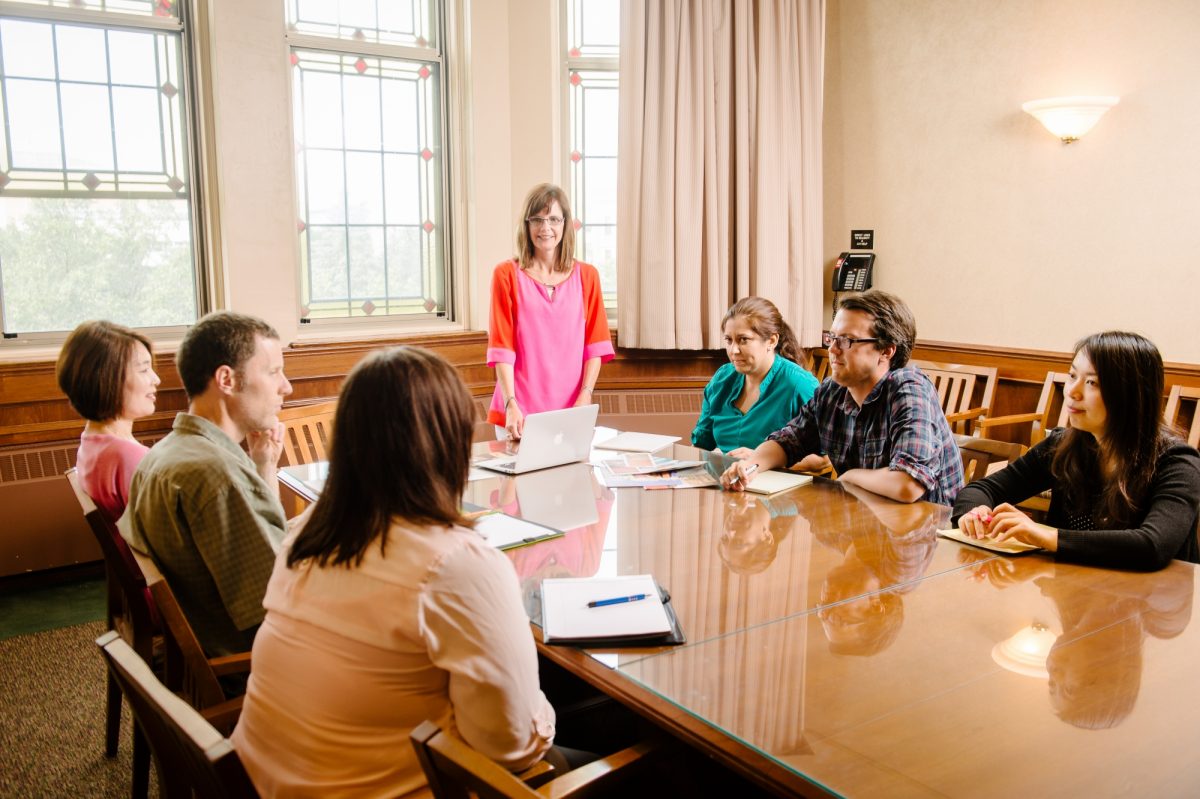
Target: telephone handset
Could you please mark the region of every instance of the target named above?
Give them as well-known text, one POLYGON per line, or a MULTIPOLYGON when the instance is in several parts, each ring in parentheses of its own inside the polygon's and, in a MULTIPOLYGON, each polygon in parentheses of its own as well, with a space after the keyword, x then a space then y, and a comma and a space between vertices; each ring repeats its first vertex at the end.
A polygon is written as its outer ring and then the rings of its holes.
POLYGON ((872 271, 875 253, 863 253, 843 252, 838 258, 833 275, 832 288, 833 292, 854 291, 862 291, 870 288, 872 284, 872 271))

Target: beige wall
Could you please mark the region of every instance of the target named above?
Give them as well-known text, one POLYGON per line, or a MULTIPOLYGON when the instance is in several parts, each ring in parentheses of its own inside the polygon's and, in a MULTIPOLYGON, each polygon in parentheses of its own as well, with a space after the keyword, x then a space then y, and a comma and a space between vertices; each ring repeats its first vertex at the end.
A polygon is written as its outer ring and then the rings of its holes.
POLYGON ((877 285, 910 301, 924 339, 1067 351, 1081 334, 1114 327, 1137 329, 1156 341, 1169 361, 1200 362, 1194 279, 1200 259, 1193 235, 1200 217, 1200 6, 1193 0, 1159 0, 1149 3, 1093 0, 828 0, 825 142, 825 247, 827 264, 848 246, 850 228, 876 229, 877 285), (1072 94, 1118 94, 1122 99, 1083 140, 1064 147, 1019 107, 1026 100, 1072 94))

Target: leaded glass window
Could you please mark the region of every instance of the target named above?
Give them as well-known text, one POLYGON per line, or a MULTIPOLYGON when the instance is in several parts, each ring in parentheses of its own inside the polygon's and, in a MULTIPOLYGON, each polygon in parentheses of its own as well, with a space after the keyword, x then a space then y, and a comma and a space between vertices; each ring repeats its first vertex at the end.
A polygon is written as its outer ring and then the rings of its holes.
POLYGON ((616 247, 618 95, 619 0, 567 0, 567 60, 569 125, 570 193, 575 219, 579 258, 596 266, 599 272, 606 306, 615 309, 617 280, 616 247))
POLYGON ((200 302, 193 250, 193 184, 183 58, 183 28, 174 3, 163 0, 81 0, 70 5, 52 1, 8 5, 22 12, 0 17, 0 313, 6 338, 70 329, 86 318, 106 318, 137 327, 189 325, 196 318, 200 302))
POLYGON ((447 280, 442 61, 433 3, 416 1, 404 3, 360 0, 290 0, 288 5, 291 51, 301 267, 301 319, 391 316, 445 316, 447 280))

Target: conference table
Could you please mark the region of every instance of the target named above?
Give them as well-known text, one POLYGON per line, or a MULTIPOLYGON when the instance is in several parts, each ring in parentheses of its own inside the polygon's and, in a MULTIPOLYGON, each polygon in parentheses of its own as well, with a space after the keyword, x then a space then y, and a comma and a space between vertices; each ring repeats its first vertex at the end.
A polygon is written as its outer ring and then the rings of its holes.
MULTIPOLYGON (((473 472, 464 501, 566 531, 564 536, 507 552, 516 569, 540 654, 635 710, 667 732, 773 794, 815 796, 1195 795, 1200 792, 1200 680, 1200 631, 1189 625, 1196 598, 1195 565, 1177 562, 1152 575, 1059 564, 1046 555, 1003 556, 936 536, 948 523, 949 509, 927 503, 902 504, 826 479, 768 497, 707 489, 606 489, 592 464, 576 464, 512 477, 473 472), (542 578, 652 574, 667 590, 688 642, 680 646, 599 650, 547 645, 540 640, 540 583, 542 578)), ((281 481, 305 501, 317 497, 325 464, 281 469, 281 481)), ((700 461, 715 475, 730 461, 722 456, 677 445, 663 454, 700 461)), ((503 445, 475 444, 481 458, 503 445)), ((620 456, 596 450, 592 460, 620 456)))

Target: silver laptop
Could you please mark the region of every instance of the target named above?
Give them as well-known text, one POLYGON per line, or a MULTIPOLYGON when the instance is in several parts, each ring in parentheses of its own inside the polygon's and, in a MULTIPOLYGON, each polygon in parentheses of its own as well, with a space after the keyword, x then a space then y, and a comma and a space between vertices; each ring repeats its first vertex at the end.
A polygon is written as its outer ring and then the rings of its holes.
POLYGON ((523 434, 516 454, 490 459, 473 465, 506 474, 518 474, 588 460, 599 407, 594 404, 560 410, 529 414, 525 419, 523 434))

